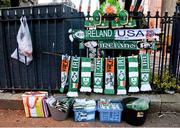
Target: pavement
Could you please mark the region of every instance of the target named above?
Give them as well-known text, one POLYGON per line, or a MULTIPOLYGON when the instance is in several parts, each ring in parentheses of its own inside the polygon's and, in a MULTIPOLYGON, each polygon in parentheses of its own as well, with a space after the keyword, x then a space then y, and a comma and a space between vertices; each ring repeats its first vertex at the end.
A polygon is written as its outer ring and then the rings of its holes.
MULTIPOLYGON (((72 117, 64 121, 56 121, 51 118, 26 118, 23 110, 0 110, 0 127, 78 127, 76 128, 83 127, 134 127, 123 121, 120 123, 104 123, 100 122, 98 118, 93 122, 75 122, 72 117)), ((145 124, 141 126, 144 127, 180 127, 180 113, 166 113, 162 115, 164 116, 159 116, 158 113, 149 113, 147 116, 147 118, 145 124)))
MULTIPOLYGON (((146 98, 150 100, 151 101, 150 108, 150 113, 165 112, 176 112, 180 113, 180 94, 178 93, 172 95, 168 94, 134 94, 126 96, 107 95, 95 94, 87 95, 80 93, 79 96, 79 98, 84 98, 93 99, 97 100, 101 98, 112 99, 122 99, 128 97, 137 97, 146 98)), ((24 108, 23 109, 22 96, 21 98, 22 93, 18 93, 14 94, 10 93, 0 93, 0 109, 4 109, 9 110, 7 109, 14 110, 23 110, 24 108)), ((65 95, 59 94, 53 94, 56 96, 63 96, 65 95)))
MULTIPOLYGON (((0 93, 0 127, 54 127, 133 127, 124 121, 120 123, 101 123, 98 118, 97 118, 95 122, 74 122, 73 117, 71 117, 64 121, 56 121, 49 117, 50 118, 26 118, 25 115, 23 108, 21 93, 11 94, 13 93, 9 93, 5 92, 7 93, 0 93)), ((177 93, 172 95, 168 94, 134 94, 126 96, 104 95, 95 94, 87 95, 80 93, 78 98, 84 98, 93 99, 97 100, 101 98, 114 99, 122 99, 128 97, 137 97, 146 98, 150 99, 151 103, 150 104, 150 109, 145 123, 142 127, 180 127, 180 94, 177 93)), ((63 95, 57 94, 53 94, 56 96, 61 96, 63 95)))

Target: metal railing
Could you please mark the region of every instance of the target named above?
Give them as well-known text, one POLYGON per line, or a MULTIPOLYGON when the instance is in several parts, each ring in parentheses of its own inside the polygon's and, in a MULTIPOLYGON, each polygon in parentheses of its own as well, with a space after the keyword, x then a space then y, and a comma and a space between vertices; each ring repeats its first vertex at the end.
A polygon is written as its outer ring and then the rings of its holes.
MULTIPOLYGON (((51 6, 39 6, 22 8, 18 8, 0 9, 0 66, 1 64, 0 73, 0 90, 10 90, 14 91, 19 90, 47 90, 50 92, 59 90, 60 85, 60 60, 62 54, 75 55, 83 56, 84 51, 79 51, 78 43, 73 43, 69 41, 68 32, 69 28, 83 29, 85 16, 84 15, 64 5, 55 5, 51 6), (28 66, 25 65, 18 61, 14 60, 10 57, 13 52, 17 47, 16 37, 20 24, 19 20, 22 15, 24 15, 27 17, 28 23, 32 38, 33 46, 33 62, 28 66)), ((158 11, 153 17, 149 11, 146 16, 141 15, 135 17, 137 21, 142 21, 142 17, 146 22, 146 27, 150 26, 152 19, 155 23, 152 27, 156 28, 161 27, 161 33, 157 51, 151 52, 151 59, 152 79, 153 82, 155 74, 158 74, 161 79, 164 71, 168 71, 173 74, 177 79, 177 84, 180 84, 180 45, 174 41, 176 40, 175 29, 177 25, 177 20, 179 24, 180 24, 176 15, 172 16, 168 16, 167 11, 164 16, 160 16, 158 11), (177 61, 175 63, 174 59, 175 55, 177 57, 177 61)), ((116 52, 115 50, 112 50, 112 54, 116 52)))

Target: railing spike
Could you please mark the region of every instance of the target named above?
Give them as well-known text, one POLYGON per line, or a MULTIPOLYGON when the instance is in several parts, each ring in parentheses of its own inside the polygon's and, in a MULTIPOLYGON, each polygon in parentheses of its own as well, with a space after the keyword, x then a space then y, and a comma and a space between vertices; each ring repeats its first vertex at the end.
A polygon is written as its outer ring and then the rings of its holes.
POLYGON ((57 9, 55 7, 54 9, 54 13, 57 13, 57 9))
POLYGON ((7 10, 7 16, 9 16, 9 10, 7 10))
POLYGON ((48 15, 49 12, 48 8, 46 8, 46 12, 48 15))
POLYGON ((41 12, 39 8, 38 10, 38 14, 39 16, 41 12))
POLYGON ((32 7, 30 10, 30 14, 32 15, 33 14, 32 7))
POLYGON ((17 11, 15 9, 14 13, 16 17, 17 15, 17 11))
POLYGON ((2 15, 2 10, 0 10, 0 18, 2 15))
POLYGON ((24 9, 23 8, 22 13, 23 17, 25 13, 24 9))

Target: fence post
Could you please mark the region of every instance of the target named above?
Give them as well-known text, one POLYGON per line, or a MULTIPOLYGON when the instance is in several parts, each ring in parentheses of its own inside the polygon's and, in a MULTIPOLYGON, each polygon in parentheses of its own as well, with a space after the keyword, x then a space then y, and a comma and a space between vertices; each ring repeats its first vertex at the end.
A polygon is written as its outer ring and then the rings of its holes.
POLYGON ((161 70, 160 79, 162 80, 163 75, 164 71, 163 73, 164 69, 164 62, 165 50, 166 42, 166 38, 167 24, 168 12, 165 12, 164 21, 164 29, 163 42, 163 47, 162 51, 163 49, 162 56, 161 66, 161 70))
POLYGON ((177 6, 176 9, 177 9, 175 15, 173 17, 173 29, 172 36, 173 34, 172 39, 171 51, 170 58, 170 62, 171 68, 170 66, 171 72, 172 74, 178 78, 179 72, 180 72, 179 69, 179 62, 180 64, 178 57, 179 59, 180 54, 179 56, 180 46, 180 39, 179 35, 180 31, 180 23, 179 12, 180 14, 179 10, 180 6, 177 6))
MULTIPOLYGON (((155 70, 156 58, 156 51, 154 51, 153 62, 153 66, 152 79, 152 83, 154 83, 155 70)), ((156 18, 156 26, 154 27, 158 28, 158 23, 159 15, 159 11, 156 11, 155 20, 156 18)))

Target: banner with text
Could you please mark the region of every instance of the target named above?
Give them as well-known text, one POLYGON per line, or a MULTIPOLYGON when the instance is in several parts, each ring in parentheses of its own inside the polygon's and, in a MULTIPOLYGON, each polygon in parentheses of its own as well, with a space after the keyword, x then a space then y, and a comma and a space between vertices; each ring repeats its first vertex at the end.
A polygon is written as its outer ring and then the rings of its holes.
POLYGON ((151 49, 155 50, 157 49, 156 46, 156 42, 150 42, 134 41, 98 41, 98 47, 102 49, 115 49, 128 50, 132 50, 147 49, 151 49))
POLYGON ((103 30, 73 30, 70 32, 70 36, 69 36, 72 42, 74 39, 85 40, 135 40, 154 39, 158 41, 159 39, 159 35, 161 31, 159 28, 155 28, 157 29, 125 29, 113 30, 109 29, 103 30))

